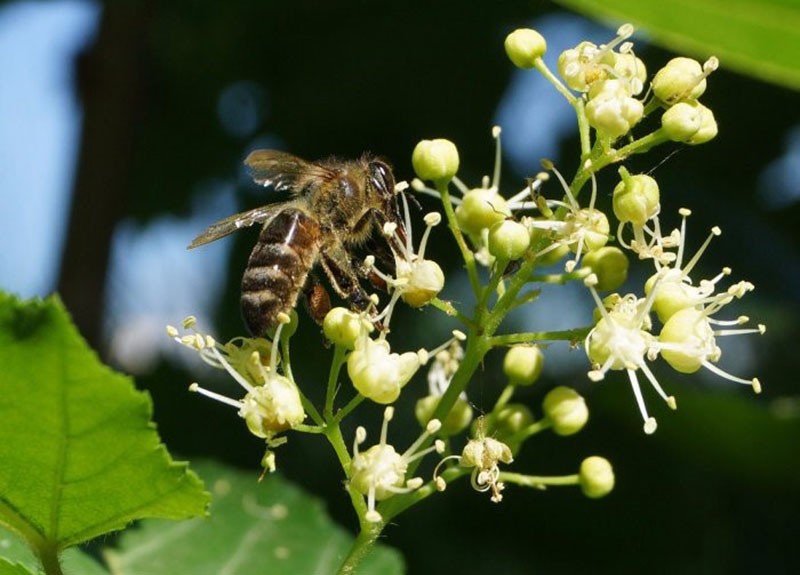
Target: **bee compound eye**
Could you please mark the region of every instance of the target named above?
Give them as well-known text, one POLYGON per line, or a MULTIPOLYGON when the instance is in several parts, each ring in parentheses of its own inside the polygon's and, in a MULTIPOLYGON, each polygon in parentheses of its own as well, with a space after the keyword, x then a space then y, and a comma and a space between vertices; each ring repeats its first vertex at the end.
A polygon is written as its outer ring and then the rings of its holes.
POLYGON ((392 195, 394 190, 394 179, 391 171, 386 163, 379 161, 372 161, 369 166, 371 183, 375 188, 377 190, 384 194, 392 195))

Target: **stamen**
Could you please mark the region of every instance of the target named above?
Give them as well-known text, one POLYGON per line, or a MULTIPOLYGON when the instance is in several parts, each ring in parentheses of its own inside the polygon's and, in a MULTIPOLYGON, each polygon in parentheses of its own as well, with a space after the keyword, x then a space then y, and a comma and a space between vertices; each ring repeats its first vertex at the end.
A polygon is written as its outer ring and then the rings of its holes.
POLYGON ((189 391, 197 393, 225 404, 240 409, 244 406, 242 402, 203 388, 196 383, 192 383, 189 387, 189 391))

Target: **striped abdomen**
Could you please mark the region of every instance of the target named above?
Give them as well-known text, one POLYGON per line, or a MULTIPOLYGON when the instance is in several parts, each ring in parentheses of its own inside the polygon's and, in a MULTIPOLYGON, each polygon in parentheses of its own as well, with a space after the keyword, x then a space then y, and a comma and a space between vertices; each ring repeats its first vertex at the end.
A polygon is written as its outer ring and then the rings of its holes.
POLYGON ((320 228, 318 222, 300 209, 290 207, 283 210, 265 225, 251 253, 242 279, 241 300, 242 313, 249 330, 254 336, 262 336, 277 323, 277 315, 282 312, 287 313, 293 308, 319 253, 320 228))

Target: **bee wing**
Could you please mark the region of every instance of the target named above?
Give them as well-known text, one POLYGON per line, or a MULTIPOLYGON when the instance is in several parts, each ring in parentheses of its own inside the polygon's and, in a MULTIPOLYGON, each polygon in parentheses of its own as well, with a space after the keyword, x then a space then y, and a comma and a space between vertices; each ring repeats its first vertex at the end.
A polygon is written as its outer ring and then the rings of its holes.
POLYGON ((319 164, 308 162, 289 153, 275 150, 255 150, 248 155, 244 162, 249 169, 252 177, 255 182, 263 186, 272 186, 276 191, 289 190, 299 193, 307 185, 315 180, 328 180, 337 176, 334 171, 319 164))
POLYGON ((281 209, 285 207, 285 203, 281 203, 264 206, 230 216, 219 221, 211 225, 202 233, 195 238, 187 248, 192 249, 224 237, 242 228, 251 226, 258 223, 264 223, 269 220, 281 209))

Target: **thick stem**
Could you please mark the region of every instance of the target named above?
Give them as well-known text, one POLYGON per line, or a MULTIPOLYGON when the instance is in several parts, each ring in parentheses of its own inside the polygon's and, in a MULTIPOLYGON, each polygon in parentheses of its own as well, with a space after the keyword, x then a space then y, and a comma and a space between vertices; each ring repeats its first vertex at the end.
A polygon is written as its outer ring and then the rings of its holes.
POLYGON ((383 523, 370 523, 368 524, 362 524, 362 529, 353 544, 347 556, 341 565, 337 573, 340 575, 347 575, 355 573, 358 566, 370 552, 375 544, 383 528, 383 523))

